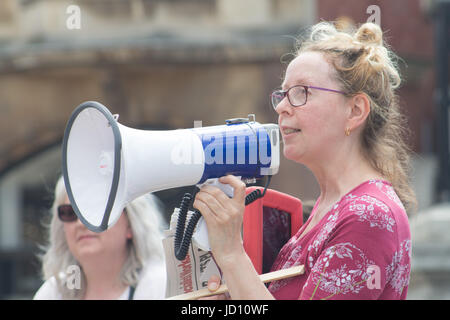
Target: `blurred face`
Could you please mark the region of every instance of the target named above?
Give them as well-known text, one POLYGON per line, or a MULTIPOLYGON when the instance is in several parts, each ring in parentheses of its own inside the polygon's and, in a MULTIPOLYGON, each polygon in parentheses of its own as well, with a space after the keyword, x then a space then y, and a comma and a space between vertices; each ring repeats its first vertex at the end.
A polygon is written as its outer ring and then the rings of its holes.
MULTIPOLYGON (((332 156, 333 152, 337 150, 343 139, 346 122, 346 115, 345 111, 346 97, 342 94, 314 89, 308 89, 307 101, 305 105, 293 108, 286 96, 278 105, 275 111, 279 114, 278 121, 284 144, 283 152, 286 158, 307 165, 317 163, 318 160, 325 160, 332 156)), ((282 90, 287 90, 293 86, 300 85, 308 85, 337 90, 340 89, 337 82, 333 77, 334 68, 327 61, 321 53, 315 52, 304 52, 294 59, 287 68, 285 78, 282 84, 282 90)))
MULTIPOLYGON (((70 251, 76 259, 82 263, 84 259, 102 255, 106 257, 112 257, 126 253, 127 247, 126 249, 127 240, 132 238, 132 234, 126 214, 122 214, 114 226, 101 233, 95 233, 86 228, 79 219, 73 222, 63 222, 63 226, 67 243, 70 251)), ((64 204, 70 204, 69 199, 66 197, 64 204)))

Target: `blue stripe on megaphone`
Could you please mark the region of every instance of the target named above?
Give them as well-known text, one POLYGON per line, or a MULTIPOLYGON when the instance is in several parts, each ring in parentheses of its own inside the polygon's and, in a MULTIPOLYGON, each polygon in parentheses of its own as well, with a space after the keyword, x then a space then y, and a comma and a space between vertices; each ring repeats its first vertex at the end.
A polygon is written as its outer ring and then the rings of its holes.
POLYGON ((271 161, 271 146, 268 133, 259 123, 246 123, 242 124, 224 125, 191 129, 199 136, 203 146, 205 159, 205 163, 203 175, 199 183, 206 181, 207 179, 220 177, 227 174, 231 174, 245 178, 257 177, 261 177, 261 168, 266 168, 270 167, 271 161))

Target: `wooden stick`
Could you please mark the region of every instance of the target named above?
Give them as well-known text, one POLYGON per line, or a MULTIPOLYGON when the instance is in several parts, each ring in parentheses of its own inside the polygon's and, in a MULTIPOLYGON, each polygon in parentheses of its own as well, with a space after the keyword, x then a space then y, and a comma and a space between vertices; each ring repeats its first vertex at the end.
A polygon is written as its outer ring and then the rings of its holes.
MULTIPOLYGON (((268 273, 260 275, 260 278, 263 283, 271 282, 272 281, 284 279, 303 274, 304 272, 304 265, 297 266, 268 273)), ((195 291, 175 296, 167 298, 167 300, 192 300, 213 295, 222 294, 228 291, 227 284, 222 284, 216 291, 212 292, 205 288, 195 291)))

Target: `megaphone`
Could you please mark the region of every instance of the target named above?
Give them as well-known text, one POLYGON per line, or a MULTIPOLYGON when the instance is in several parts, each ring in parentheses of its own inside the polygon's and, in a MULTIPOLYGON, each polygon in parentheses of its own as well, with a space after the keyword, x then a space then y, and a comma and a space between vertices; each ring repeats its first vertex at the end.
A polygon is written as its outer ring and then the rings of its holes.
POLYGON ((260 124, 251 118, 240 118, 227 120, 225 125, 172 130, 143 130, 130 128, 118 123, 118 116, 114 115, 103 105, 94 101, 88 101, 79 105, 73 112, 68 121, 64 134, 62 149, 62 170, 68 197, 78 217, 89 230, 96 232, 101 232, 112 226, 119 218, 127 203, 144 194, 177 187, 202 184, 212 179, 231 174, 245 178, 259 178, 263 176, 277 174, 280 162, 279 131, 277 124, 260 124))

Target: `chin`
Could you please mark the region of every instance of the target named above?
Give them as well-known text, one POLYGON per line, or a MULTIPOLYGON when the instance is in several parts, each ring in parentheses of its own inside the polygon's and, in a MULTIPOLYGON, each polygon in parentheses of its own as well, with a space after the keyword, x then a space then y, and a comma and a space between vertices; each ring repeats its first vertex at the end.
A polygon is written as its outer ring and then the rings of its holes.
POLYGON ((303 163, 302 158, 303 160, 303 154, 305 154, 296 148, 285 147, 283 150, 283 154, 286 159, 300 163, 304 164, 303 163))
POLYGON ((104 249, 99 246, 92 245, 88 246, 85 246, 79 247, 76 249, 77 253, 77 256, 82 257, 90 257, 99 255, 103 250, 104 249))

